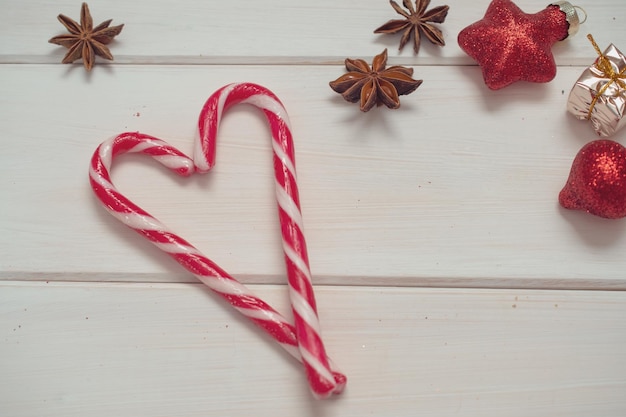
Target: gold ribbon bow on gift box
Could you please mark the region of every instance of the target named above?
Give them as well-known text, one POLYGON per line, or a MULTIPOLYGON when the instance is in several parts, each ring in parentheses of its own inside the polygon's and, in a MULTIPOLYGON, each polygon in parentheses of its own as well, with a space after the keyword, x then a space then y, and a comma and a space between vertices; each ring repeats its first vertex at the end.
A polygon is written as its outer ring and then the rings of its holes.
POLYGON ((590 104, 587 119, 590 119, 592 112, 597 101, 611 85, 612 83, 616 83, 621 89, 626 89, 626 66, 619 73, 614 70, 608 58, 603 53, 598 46, 591 34, 587 34, 587 38, 589 39, 599 56, 594 65, 603 74, 603 78, 610 79, 598 92, 593 98, 590 104))

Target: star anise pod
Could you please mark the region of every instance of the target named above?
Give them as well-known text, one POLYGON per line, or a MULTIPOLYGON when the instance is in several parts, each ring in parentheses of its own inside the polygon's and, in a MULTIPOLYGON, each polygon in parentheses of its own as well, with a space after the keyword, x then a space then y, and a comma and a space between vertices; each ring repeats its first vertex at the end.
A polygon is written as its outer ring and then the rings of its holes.
POLYGON ((107 45, 122 31, 123 24, 111 27, 109 26, 113 19, 107 20, 93 28, 93 21, 87 3, 82 3, 80 18, 80 25, 72 19, 62 14, 58 14, 58 19, 70 33, 68 34, 56 36, 50 39, 49 42, 69 48, 61 63, 71 63, 81 58, 86 69, 90 71, 94 64, 96 55, 112 61, 113 57, 107 45))
POLYGON ((421 85, 422 80, 412 79, 413 69, 400 66, 393 66, 386 69, 387 57, 387 48, 382 53, 374 57, 371 68, 363 59, 345 59, 345 67, 349 72, 343 75, 336 80, 329 83, 332 89, 343 96, 349 102, 360 102, 360 110, 367 113, 375 104, 379 106, 383 104, 392 109, 400 107, 399 96, 409 94, 414 91, 421 85))
POLYGON ((434 44, 440 46, 446 45, 441 30, 430 23, 443 23, 449 10, 449 6, 439 6, 426 11, 430 3, 430 0, 415 0, 415 8, 410 0, 403 0, 403 4, 408 11, 408 13, 394 1, 390 0, 390 4, 398 14, 402 15, 406 19, 395 20, 391 20, 386 23, 375 30, 374 33, 393 34, 403 31, 399 48, 401 51, 413 35, 413 48, 416 55, 419 51, 421 34, 423 34, 434 44))

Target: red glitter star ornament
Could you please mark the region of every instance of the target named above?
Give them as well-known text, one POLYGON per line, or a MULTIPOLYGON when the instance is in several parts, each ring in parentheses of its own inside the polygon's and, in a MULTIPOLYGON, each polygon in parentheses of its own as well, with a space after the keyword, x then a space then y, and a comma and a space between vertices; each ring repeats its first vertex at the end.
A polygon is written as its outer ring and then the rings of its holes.
POLYGON ((487 10, 484 18, 465 28, 458 34, 458 42, 461 48, 480 65, 486 85, 493 90, 501 89, 517 81, 526 81, 542 83, 551 81, 556 76, 556 65, 550 47, 558 41, 563 40, 577 31, 580 22, 574 6, 565 1, 555 2, 536 14, 526 14, 510 0, 493 0, 487 10))
POLYGON ((596 140, 585 145, 579 152, 573 162, 570 174, 566 184, 559 195, 559 202, 563 207, 568 209, 583 210, 595 215, 610 219, 626 217, 626 148, 616 142, 609 140, 596 140))

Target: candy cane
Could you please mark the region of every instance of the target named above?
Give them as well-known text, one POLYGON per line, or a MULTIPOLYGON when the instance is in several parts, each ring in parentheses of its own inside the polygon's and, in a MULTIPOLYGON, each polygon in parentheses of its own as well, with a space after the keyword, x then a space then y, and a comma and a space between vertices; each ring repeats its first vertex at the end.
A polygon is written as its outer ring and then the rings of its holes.
POLYGON ((303 229, 296 178, 293 140, 286 111, 277 97, 264 87, 249 83, 229 84, 215 92, 206 102, 199 116, 199 137, 195 143, 193 160, 162 140, 137 132, 123 133, 101 144, 92 157, 90 169, 90 182, 94 193, 108 211, 121 222, 141 234, 161 250, 169 255, 245 316, 268 333, 288 352, 303 363, 312 392, 318 399, 342 392, 347 378, 335 369, 327 355, 321 337, 303 229), (215 165, 216 137, 220 120, 226 110, 237 103, 253 104, 264 112, 271 128, 277 199, 291 303, 295 326, 291 324, 281 315, 185 240, 168 229, 159 221, 121 194, 111 182, 110 171, 113 159, 125 153, 142 153, 150 156, 179 175, 188 176, 196 172, 207 172, 215 165))

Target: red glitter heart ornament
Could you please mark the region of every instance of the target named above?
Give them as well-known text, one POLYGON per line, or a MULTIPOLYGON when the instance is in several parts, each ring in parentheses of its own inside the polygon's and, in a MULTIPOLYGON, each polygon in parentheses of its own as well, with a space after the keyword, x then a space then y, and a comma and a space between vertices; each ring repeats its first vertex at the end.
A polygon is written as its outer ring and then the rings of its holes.
POLYGON ((579 22, 574 6, 567 2, 561 1, 550 4, 546 9, 534 14, 526 14, 510 0, 493 0, 482 19, 463 29, 458 36, 459 46, 480 65, 485 83, 492 90, 501 89, 517 81, 525 81, 543 83, 551 81, 556 76, 556 64, 550 47, 558 41, 563 40, 577 31, 579 22))
POLYGON ((598 216, 610 219, 626 217, 626 148, 616 142, 609 140, 596 140, 585 145, 579 152, 573 162, 570 174, 566 184, 559 195, 559 202, 565 208, 570 209, 583 210, 598 216))

